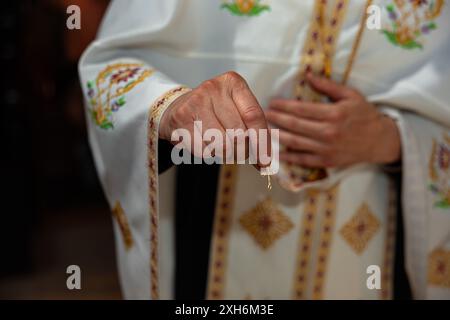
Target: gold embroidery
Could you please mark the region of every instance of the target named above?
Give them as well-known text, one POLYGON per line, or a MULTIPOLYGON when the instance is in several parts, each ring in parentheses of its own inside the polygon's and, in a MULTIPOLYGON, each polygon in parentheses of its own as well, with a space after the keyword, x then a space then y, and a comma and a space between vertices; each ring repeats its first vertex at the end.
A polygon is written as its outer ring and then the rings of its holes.
POLYGON ((432 181, 434 181, 438 179, 438 175, 435 166, 435 159, 437 152, 437 143, 435 139, 433 139, 432 149, 429 160, 429 176, 432 181))
POLYGON ((155 300, 159 298, 159 265, 158 242, 159 223, 158 212, 158 163, 157 159, 158 127, 160 119, 164 111, 176 98, 190 90, 185 87, 179 87, 169 91, 156 101, 150 108, 148 124, 148 173, 149 177, 148 181, 150 216, 150 251, 150 269, 151 291, 151 298, 155 300))
POLYGON ((236 180, 238 172, 237 165, 222 165, 219 184, 218 197, 219 198, 216 205, 213 236, 211 248, 212 252, 210 261, 208 287, 208 299, 223 299, 224 295, 225 277, 227 265, 228 249, 229 236, 234 202, 236 180))
POLYGON ((448 134, 444 132, 443 137, 443 138, 446 143, 447 144, 449 144, 450 146, 450 135, 448 135, 448 134))
POLYGON ((429 180, 430 178, 429 188, 435 197, 434 206, 437 208, 446 209, 450 209, 450 137, 447 133, 443 133, 443 137, 442 141, 438 143, 434 138, 428 165, 429 171, 429 180))
POLYGON ((114 128, 114 113, 126 104, 125 95, 135 87, 153 74, 153 70, 144 68, 142 64, 134 63, 117 63, 108 66, 98 74, 94 86, 94 81, 87 81, 87 93, 91 107, 90 112, 97 125, 103 129, 110 129, 114 128))
MULTIPOLYGON (((226 268, 229 235, 228 230, 229 226, 219 228, 219 222, 223 216, 219 214, 221 212, 220 207, 222 200, 218 200, 214 225, 214 230, 212 250, 212 256, 210 264, 208 288, 208 299, 223 299, 224 295, 225 272, 226 268), (222 237, 217 236, 221 233, 222 237)), ((311 235, 317 208, 317 203, 319 196, 319 190, 310 191, 305 210, 304 219, 311 218, 303 222, 302 234, 299 240, 299 253, 297 257, 297 265, 296 276, 294 290, 294 298, 301 299, 305 294, 307 270, 312 240, 311 235), (303 245, 308 242, 310 245, 303 245), (308 216, 307 212, 312 213, 308 216)), ((294 94, 299 99, 306 98, 306 95, 314 95, 314 92, 307 87, 304 77, 307 71, 313 71, 325 74, 331 72, 330 63, 327 63, 327 69, 320 67, 320 61, 324 59, 324 54, 316 50, 310 51, 316 47, 309 45, 309 44, 315 36, 312 29, 314 25, 314 21, 312 21, 310 26, 309 35, 305 43, 302 56, 302 65, 299 75, 294 94), (302 88, 305 92, 304 96, 297 92, 298 86, 302 88)), ((234 195, 230 196, 231 189, 234 194, 234 182, 233 183, 233 188, 227 185, 223 178, 219 185, 219 197, 227 197, 226 205, 234 204, 234 195)), ((323 174, 323 170, 313 170, 311 174, 307 176, 313 181, 324 178, 323 174)), ((345 9, 339 12, 339 21, 333 23, 336 27, 340 27, 341 20, 345 15, 345 9)), ((281 181, 279 181, 282 186, 288 189, 298 186, 294 183, 286 184, 281 181)), ((360 41, 355 41, 351 56, 355 56, 360 41)), ((335 8, 341 10, 347 6, 348 1, 344 1, 335 8)), ((339 32, 338 28, 331 33, 337 38, 339 32)), ((365 26, 365 20, 361 19, 360 29, 365 26)), ((226 215, 222 223, 229 223, 226 215)), ((351 65, 348 68, 346 79, 350 73, 351 65)), ((233 174, 233 182, 236 178, 237 170, 233 174)), ((315 1, 317 5, 320 1, 315 1)))
POLYGON ((347 82, 349 78, 353 65, 355 59, 361 42, 364 31, 366 28, 366 23, 368 15, 368 9, 371 5, 372 4, 372 0, 367 0, 366 4, 364 8, 364 12, 361 19, 357 35, 352 47, 352 49, 350 55, 341 83, 345 85, 347 82))
POLYGON ((336 212, 336 206, 339 187, 337 184, 325 193, 326 200, 325 201, 325 208, 320 239, 316 269, 313 290, 313 299, 318 300, 323 298, 323 286, 326 276, 328 258, 331 245, 336 212))
POLYGON ((113 215, 115 218, 119 226, 122 236, 123 240, 126 250, 128 250, 132 248, 133 244, 133 239, 130 227, 129 226, 127 218, 123 209, 119 201, 117 201, 114 206, 112 210, 113 215))
POLYGON ((316 217, 319 197, 320 192, 315 189, 307 190, 307 195, 305 201, 305 207, 302 219, 302 229, 298 244, 297 267, 296 269, 294 291, 293 299, 303 299, 305 296, 306 285, 308 274, 308 269, 312 244, 312 238, 314 222, 316 217))
POLYGON ((428 282, 433 285, 438 286, 450 288, 450 251, 442 248, 437 248, 430 253, 428 260, 428 282))
POLYGON ((431 1, 419 0, 408 1, 400 0, 393 0, 393 3, 390 3, 385 7, 388 13, 389 23, 383 28, 382 32, 391 43, 402 48, 410 50, 418 48, 422 49, 425 36, 438 27, 435 21, 441 13, 444 4, 444 0, 435 0, 431 1))
POLYGON ((380 228, 380 224, 378 220, 371 211, 368 205, 364 202, 350 220, 342 227, 340 231, 341 235, 355 252, 356 254, 361 255, 364 251, 367 245, 379 229, 380 228))
MULTIPOLYGON (((340 32, 343 19, 345 15, 348 4, 348 0, 336 0, 331 16, 327 20, 326 13, 328 10, 328 5, 327 1, 316 1, 309 29, 308 36, 303 47, 301 62, 301 66, 294 89, 294 97, 299 100, 320 101, 322 99, 321 95, 308 86, 306 80, 306 75, 311 72, 325 76, 330 78, 332 71, 332 61, 338 36, 340 32)), ((306 182, 310 182, 320 180, 327 177, 327 173, 325 169, 313 168, 304 168, 287 163, 282 165, 286 168, 289 175, 288 182, 281 182, 281 185, 288 189, 294 190, 306 182)))
POLYGON ((260 202, 253 208, 242 215, 239 220, 241 225, 254 239, 263 249, 267 249, 277 240, 290 231, 294 227, 291 221, 268 196, 267 198, 260 202))
POLYGON ((394 180, 389 182, 389 197, 387 209, 387 220, 385 242, 384 254, 383 269, 381 283, 381 299, 385 300, 392 299, 392 293, 394 260, 395 246, 396 221, 397 201, 397 197, 394 180))

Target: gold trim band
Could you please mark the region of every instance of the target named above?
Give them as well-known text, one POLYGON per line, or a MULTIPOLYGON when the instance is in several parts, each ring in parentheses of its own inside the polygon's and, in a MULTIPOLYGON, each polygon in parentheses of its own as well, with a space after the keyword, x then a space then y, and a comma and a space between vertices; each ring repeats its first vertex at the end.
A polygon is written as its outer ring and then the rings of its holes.
POLYGON ((150 218, 150 271, 151 299, 155 300, 159 299, 159 254, 158 247, 159 233, 158 235, 159 227, 158 196, 158 152, 159 122, 163 113, 166 109, 176 98, 190 90, 189 88, 183 87, 178 87, 169 91, 154 102, 150 108, 147 133, 148 137, 148 183, 150 218))
POLYGON ((397 197, 395 183, 392 179, 389 183, 389 190, 387 212, 386 234, 385 239, 384 257, 381 281, 381 299, 387 300, 392 298, 393 275, 394 269, 395 240, 396 228, 397 197))
POLYGON ((299 237, 298 246, 297 265, 295 277, 294 293, 293 298, 296 299, 304 299, 306 295, 306 287, 308 276, 308 271, 312 246, 312 237, 314 229, 314 224, 316 217, 320 191, 315 189, 307 190, 307 195, 305 201, 305 207, 302 219, 302 227, 301 236, 299 237))
POLYGON ((338 198, 339 185, 336 185, 325 192, 325 209, 323 215, 323 220, 317 259, 317 263, 312 294, 313 299, 318 300, 323 298, 323 287, 326 277, 328 259, 330 250, 335 222, 337 198, 338 198))

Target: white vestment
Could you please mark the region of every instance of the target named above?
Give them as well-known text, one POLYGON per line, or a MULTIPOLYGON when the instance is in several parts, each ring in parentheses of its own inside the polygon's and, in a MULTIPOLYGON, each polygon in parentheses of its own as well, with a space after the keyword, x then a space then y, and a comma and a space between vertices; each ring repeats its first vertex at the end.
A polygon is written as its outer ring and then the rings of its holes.
MULTIPOLYGON (((174 265, 174 167, 158 177, 158 120, 171 101, 202 82, 232 69, 244 77, 262 106, 274 97, 290 98, 305 53, 304 46, 311 32, 311 22, 315 1, 271 0, 254 2, 262 8, 261 12, 246 11, 245 1, 197 0, 131 0, 111 2, 98 36, 85 52, 79 64, 81 82, 86 100, 86 109, 89 138, 101 182, 114 213, 119 270, 124 297, 141 299, 173 297, 174 265)), ((348 168, 329 170, 327 178, 290 189, 275 183, 273 190, 267 190, 265 181, 252 166, 234 166, 222 170, 211 250, 208 298, 241 299, 281 299, 300 298, 331 299, 377 299, 391 297, 393 240, 395 231, 395 199, 392 195, 390 177, 378 165, 362 164, 348 168), (380 266, 382 289, 369 290, 367 268, 372 265, 380 266), (272 225, 261 230, 260 217, 267 217, 272 225)), ((405 233, 406 268, 415 298, 450 298, 450 62, 450 6, 445 5, 433 16, 427 10, 423 34, 411 41, 393 37, 390 27, 406 9, 397 6, 398 1, 372 1, 381 8, 382 31, 365 29, 347 82, 397 121, 402 135, 403 202, 405 233)), ((346 70, 365 7, 365 1, 352 0, 345 9, 332 58, 332 78, 339 82, 346 70)), ((279 182, 286 178, 281 171, 279 182)))

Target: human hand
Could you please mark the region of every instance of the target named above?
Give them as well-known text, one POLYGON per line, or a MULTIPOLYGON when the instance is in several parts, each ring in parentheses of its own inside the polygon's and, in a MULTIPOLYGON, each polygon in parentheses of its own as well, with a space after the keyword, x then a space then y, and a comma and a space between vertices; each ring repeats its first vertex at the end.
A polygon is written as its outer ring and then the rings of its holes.
MULTIPOLYGON (((223 140, 221 144, 223 148, 223 155, 226 155, 226 129, 240 129, 244 132, 250 129, 255 129, 257 133, 261 129, 266 129, 269 134, 265 137, 266 141, 256 141, 255 144, 264 143, 270 156, 270 137, 267 124, 264 113, 258 102, 244 79, 238 74, 234 72, 227 72, 227 73, 206 81, 196 88, 189 92, 184 94, 176 99, 168 108, 164 113, 160 122, 159 134, 161 139, 171 141, 172 133, 178 129, 187 129, 193 138, 196 130, 194 123, 196 121, 202 121, 202 132, 211 129, 218 129, 222 134, 223 140)), ((207 144, 203 140, 201 148, 194 148, 195 139, 191 139, 191 145, 186 147, 196 156, 200 157, 204 154, 203 151, 207 148, 207 144)), ((261 162, 258 157, 258 163, 263 167, 270 163, 261 162)), ((248 143, 246 143, 246 154, 248 154, 248 143)), ((236 141, 233 141, 231 145, 235 145, 236 141)))
POLYGON ((269 122, 280 128, 280 143, 288 148, 280 154, 280 160, 306 167, 337 167, 366 162, 370 163, 387 164, 399 161, 401 154, 401 140, 396 124, 392 119, 382 114, 356 90, 339 84, 326 78, 315 77, 309 74, 307 80, 313 88, 329 97, 332 102, 328 103, 299 101, 286 99, 275 99, 271 101, 266 116, 269 122))

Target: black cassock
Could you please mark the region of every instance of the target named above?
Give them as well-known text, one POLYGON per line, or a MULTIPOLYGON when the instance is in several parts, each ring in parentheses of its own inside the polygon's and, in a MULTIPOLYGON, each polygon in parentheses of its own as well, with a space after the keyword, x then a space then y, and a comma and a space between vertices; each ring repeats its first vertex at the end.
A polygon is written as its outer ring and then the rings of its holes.
MULTIPOLYGON (((209 253, 211 238, 220 165, 196 165, 182 164, 177 166, 176 171, 175 240, 176 255, 175 260, 175 299, 205 299, 207 282, 209 259, 209 253)), ((159 140, 159 172, 161 173, 168 169, 171 165, 170 155, 172 146, 169 142, 159 140)))
MULTIPOLYGON (((192 299, 201 300, 205 299, 206 293, 211 238, 220 165, 195 165, 183 164, 177 166, 176 178, 175 233, 175 299, 192 299)), ((411 292, 404 268, 403 233, 401 214, 397 215, 396 247, 394 277, 394 299, 411 299, 411 292)), ((161 173, 168 169, 172 164, 170 157, 172 145, 165 141, 159 140, 159 172, 161 173)), ((401 212, 400 205, 397 212, 401 212)))

